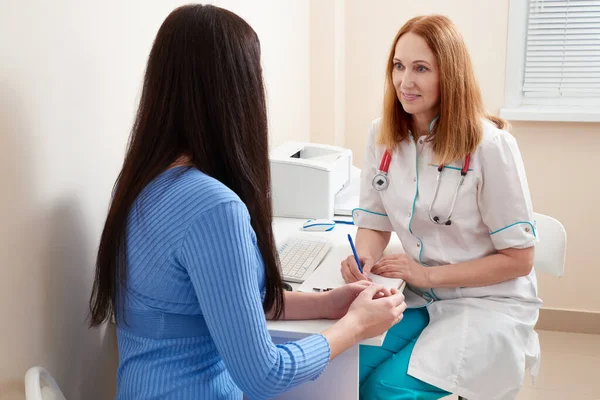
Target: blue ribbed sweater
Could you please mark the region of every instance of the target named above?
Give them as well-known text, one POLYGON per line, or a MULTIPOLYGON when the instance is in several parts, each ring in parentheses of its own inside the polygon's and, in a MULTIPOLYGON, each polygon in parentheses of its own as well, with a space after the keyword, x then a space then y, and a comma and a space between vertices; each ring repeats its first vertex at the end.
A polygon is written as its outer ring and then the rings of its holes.
POLYGON ((330 353, 329 344, 323 336, 317 335, 282 345, 274 345, 267 330, 261 296, 264 292, 264 268, 247 208, 237 195, 218 181, 196 170, 181 167, 167 170, 145 188, 132 207, 127 224, 128 274, 125 321, 120 319, 117 324, 119 359, 117 383, 117 399, 215 399, 240 400, 243 392, 251 399, 265 399, 276 395, 304 382, 316 379, 328 364, 330 353))

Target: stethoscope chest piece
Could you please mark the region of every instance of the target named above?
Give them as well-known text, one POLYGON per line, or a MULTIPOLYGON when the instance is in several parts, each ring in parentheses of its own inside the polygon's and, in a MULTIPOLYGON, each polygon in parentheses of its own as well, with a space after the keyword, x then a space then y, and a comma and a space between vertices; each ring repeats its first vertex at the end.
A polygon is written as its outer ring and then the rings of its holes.
POLYGON ((373 187, 378 191, 382 191, 386 189, 389 185, 389 180, 386 172, 378 172, 374 177, 372 183, 373 187))
POLYGON ((391 153, 386 149, 383 156, 378 170, 372 181, 372 186, 378 191, 382 191, 386 189, 389 185, 389 181, 388 174, 389 166, 391 162, 391 153))

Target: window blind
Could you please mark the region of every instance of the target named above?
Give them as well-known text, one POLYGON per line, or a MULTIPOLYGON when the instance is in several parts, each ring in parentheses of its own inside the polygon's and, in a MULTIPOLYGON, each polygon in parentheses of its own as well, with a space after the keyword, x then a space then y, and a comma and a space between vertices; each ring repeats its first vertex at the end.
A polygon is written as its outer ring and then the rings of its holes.
POLYGON ((523 87, 523 96, 528 97, 548 98, 567 97, 577 98, 586 97, 600 97, 600 0, 529 0, 528 24, 527 29, 525 69, 523 87))

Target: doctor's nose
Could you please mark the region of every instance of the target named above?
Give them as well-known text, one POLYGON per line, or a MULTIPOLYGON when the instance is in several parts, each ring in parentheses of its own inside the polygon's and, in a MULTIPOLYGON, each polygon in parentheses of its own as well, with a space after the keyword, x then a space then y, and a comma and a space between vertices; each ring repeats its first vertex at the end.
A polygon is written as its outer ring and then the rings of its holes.
POLYGON ((409 91, 415 88, 415 86, 414 82, 410 81, 402 81, 400 87, 401 91, 409 91))
POLYGON ((414 88, 415 85, 414 80, 412 74, 406 72, 402 78, 402 80, 400 86, 401 89, 409 89, 414 88))

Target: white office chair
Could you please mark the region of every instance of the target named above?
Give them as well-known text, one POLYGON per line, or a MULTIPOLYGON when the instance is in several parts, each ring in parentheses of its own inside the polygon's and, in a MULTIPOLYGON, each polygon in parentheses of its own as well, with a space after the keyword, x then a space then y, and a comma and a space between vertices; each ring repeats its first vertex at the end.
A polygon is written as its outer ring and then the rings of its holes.
POLYGON ((58 385, 48 371, 41 367, 32 367, 25 373, 25 386, 26 400, 66 400, 58 385))
POLYGON ((551 217, 542 214, 534 213, 534 218, 536 226, 536 231, 539 237, 539 241, 536 245, 535 249, 534 266, 535 270, 545 272, 557 277, 563 276, 566 256, 566 232, 562 224, 557 220, 551 217))
MULTIPOLYGON (((557 277, 563 276, 566 256, 566 232, 562 224, 557 220, 551 217, 538 213, 534 213, 535 227, 539 240, 535 247, 534 266, 535 270, 545 272, 557 277)), ((468 400, 460 396, 458 400, 468 400)))

